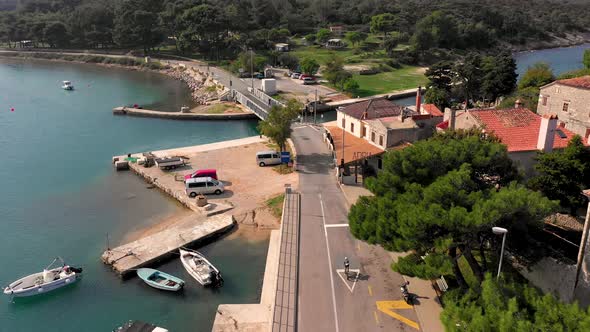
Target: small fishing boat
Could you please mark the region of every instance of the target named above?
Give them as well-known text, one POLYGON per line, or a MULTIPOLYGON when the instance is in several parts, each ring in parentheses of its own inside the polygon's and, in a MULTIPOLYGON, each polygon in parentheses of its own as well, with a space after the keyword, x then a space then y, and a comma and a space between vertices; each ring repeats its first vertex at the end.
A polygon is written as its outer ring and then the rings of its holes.
POLYGON ((140 321, 130 321, 119 327, 113 330, 113 332, 168 332, 168 330, 164 328, 158 327, 152 324, 140 321))
POLYGON ((212 265, 202 254, 196 251, 184 249, 179 249, 181 262, 189 274, 203 286, 208 286, 221 287, 223 284, 223 279, 219 270, 212 265))
POLYGON ((139 268, 137 272, 138 277, 142 279, 145 283, 154 288, 169 291, 176 291, 180 290, 184 286, 185 282, 181 279, 171 275, 154 269, 144 268, 139 268))
POLYGON ((25 297, 37 295, 49 292, 54 290, 74 283, 81 278, 82 269, 69 266, 58 256, 53 262, 42 271, 22 278, 12 283, 4 288, 4 294, 16 297, 25 297), (62 262, 62 266, 54 268, 51 267, 58 261, 62 262))
POLYGON ((62 89, 63 88, 65 90, 73 90, 74 88, 73 84, 69 81, 63 81, 62 89))

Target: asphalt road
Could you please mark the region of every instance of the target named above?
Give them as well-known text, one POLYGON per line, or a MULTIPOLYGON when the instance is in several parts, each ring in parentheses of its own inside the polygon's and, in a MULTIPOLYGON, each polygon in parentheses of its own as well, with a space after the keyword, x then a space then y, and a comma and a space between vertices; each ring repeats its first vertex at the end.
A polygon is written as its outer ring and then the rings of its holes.
POLYGON ((321 129, 300 125, 294 129, 292 137, 297 151, 297 162, 300 175, 299 182, 299 190, 301 194, 301 215, 299 269, 298 331, 419 331, 411 324, 418 321, 414 308, 397 309, 393 314, 385 313, 377 307, 377 301, 399 301, 391 303, 403 305, 399 286, 403 281, 402 276, 392 271, 390 267, 391 261, 388 254, 380 247, 368 245, 353 238, 349 231, 347 218, 348 208, 345 198, 337 184, 330 152, 322 140, 321 129), (337 270, 342 269, 345 255, 349 258, 352 279, 348 280, 337 270), (354 278, 357 268, 359 273, 358 280, 354 278), (397 313, 403 318, 395 318, 397 313))

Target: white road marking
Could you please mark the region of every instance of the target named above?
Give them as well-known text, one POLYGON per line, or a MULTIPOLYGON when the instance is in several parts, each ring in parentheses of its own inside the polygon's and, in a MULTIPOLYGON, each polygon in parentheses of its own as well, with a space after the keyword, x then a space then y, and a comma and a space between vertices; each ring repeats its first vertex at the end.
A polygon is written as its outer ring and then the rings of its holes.
POLYGON ((329 266, 328 265, 329 270, 331 285, 332 297, 334 314, 335 318, 335 332, 339 332, 337 309, 336 306, 335 291, 333 275, 332 268, 332 264, 328 239, 327 229, 325 227, 326 223, 325 220, 325 216, 322 196, 323 195, 319 194, 320 203, 321 207, 323 224, 324 224, 324 231, 325 237, 328 256, 329 266))
POLYGON ((325 228, 342 227, 349 227, 349 224, 348 223, 345 223, 341 224, 325 224, 324 226, 325 228))
POLYGON ((355 277, 353 281, 352 287, 349 286, 347 281, 344 277, 345 270, 343 269, 336 269, 337 273, 347 287, 350 291, 352 293, 356 284, 357 281, 360 274, 360 270, 358 269, 349 269, 349 272, 356 273, 355 277))

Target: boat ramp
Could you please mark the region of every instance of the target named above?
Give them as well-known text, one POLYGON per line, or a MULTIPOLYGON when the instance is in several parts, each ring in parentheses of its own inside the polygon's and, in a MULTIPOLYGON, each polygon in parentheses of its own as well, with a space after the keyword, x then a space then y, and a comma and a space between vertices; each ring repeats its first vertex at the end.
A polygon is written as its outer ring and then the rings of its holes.
POLYGON ((109 248, 103 253, 101 258, 104 263, 111 266, 120 276, 124 277, 139 268, 150 265, 167 258, 178 253, 178 248, 192 245, 222 234, 230 229, 234 226, 235 222, 231 215, 218 215, 207 218, 194 214, 176 223, 172 226, 158 233, 154 234, 115 248, 109 248))

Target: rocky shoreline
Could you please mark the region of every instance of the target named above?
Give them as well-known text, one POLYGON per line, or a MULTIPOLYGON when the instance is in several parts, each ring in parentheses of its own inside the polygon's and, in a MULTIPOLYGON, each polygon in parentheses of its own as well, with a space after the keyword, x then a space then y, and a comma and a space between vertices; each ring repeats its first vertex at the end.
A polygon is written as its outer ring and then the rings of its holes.
POLYGON ((229 92, 229 90, 219 83, 215 81, 208 75, 198 70, 196 70, 192 67, 189 67, 178 65, 160 72, 162 72, 172 78, 185 82, 191 91, 191 97, 198 105, 208 105, 211 101, 220 100, 223 96, 229 92))

